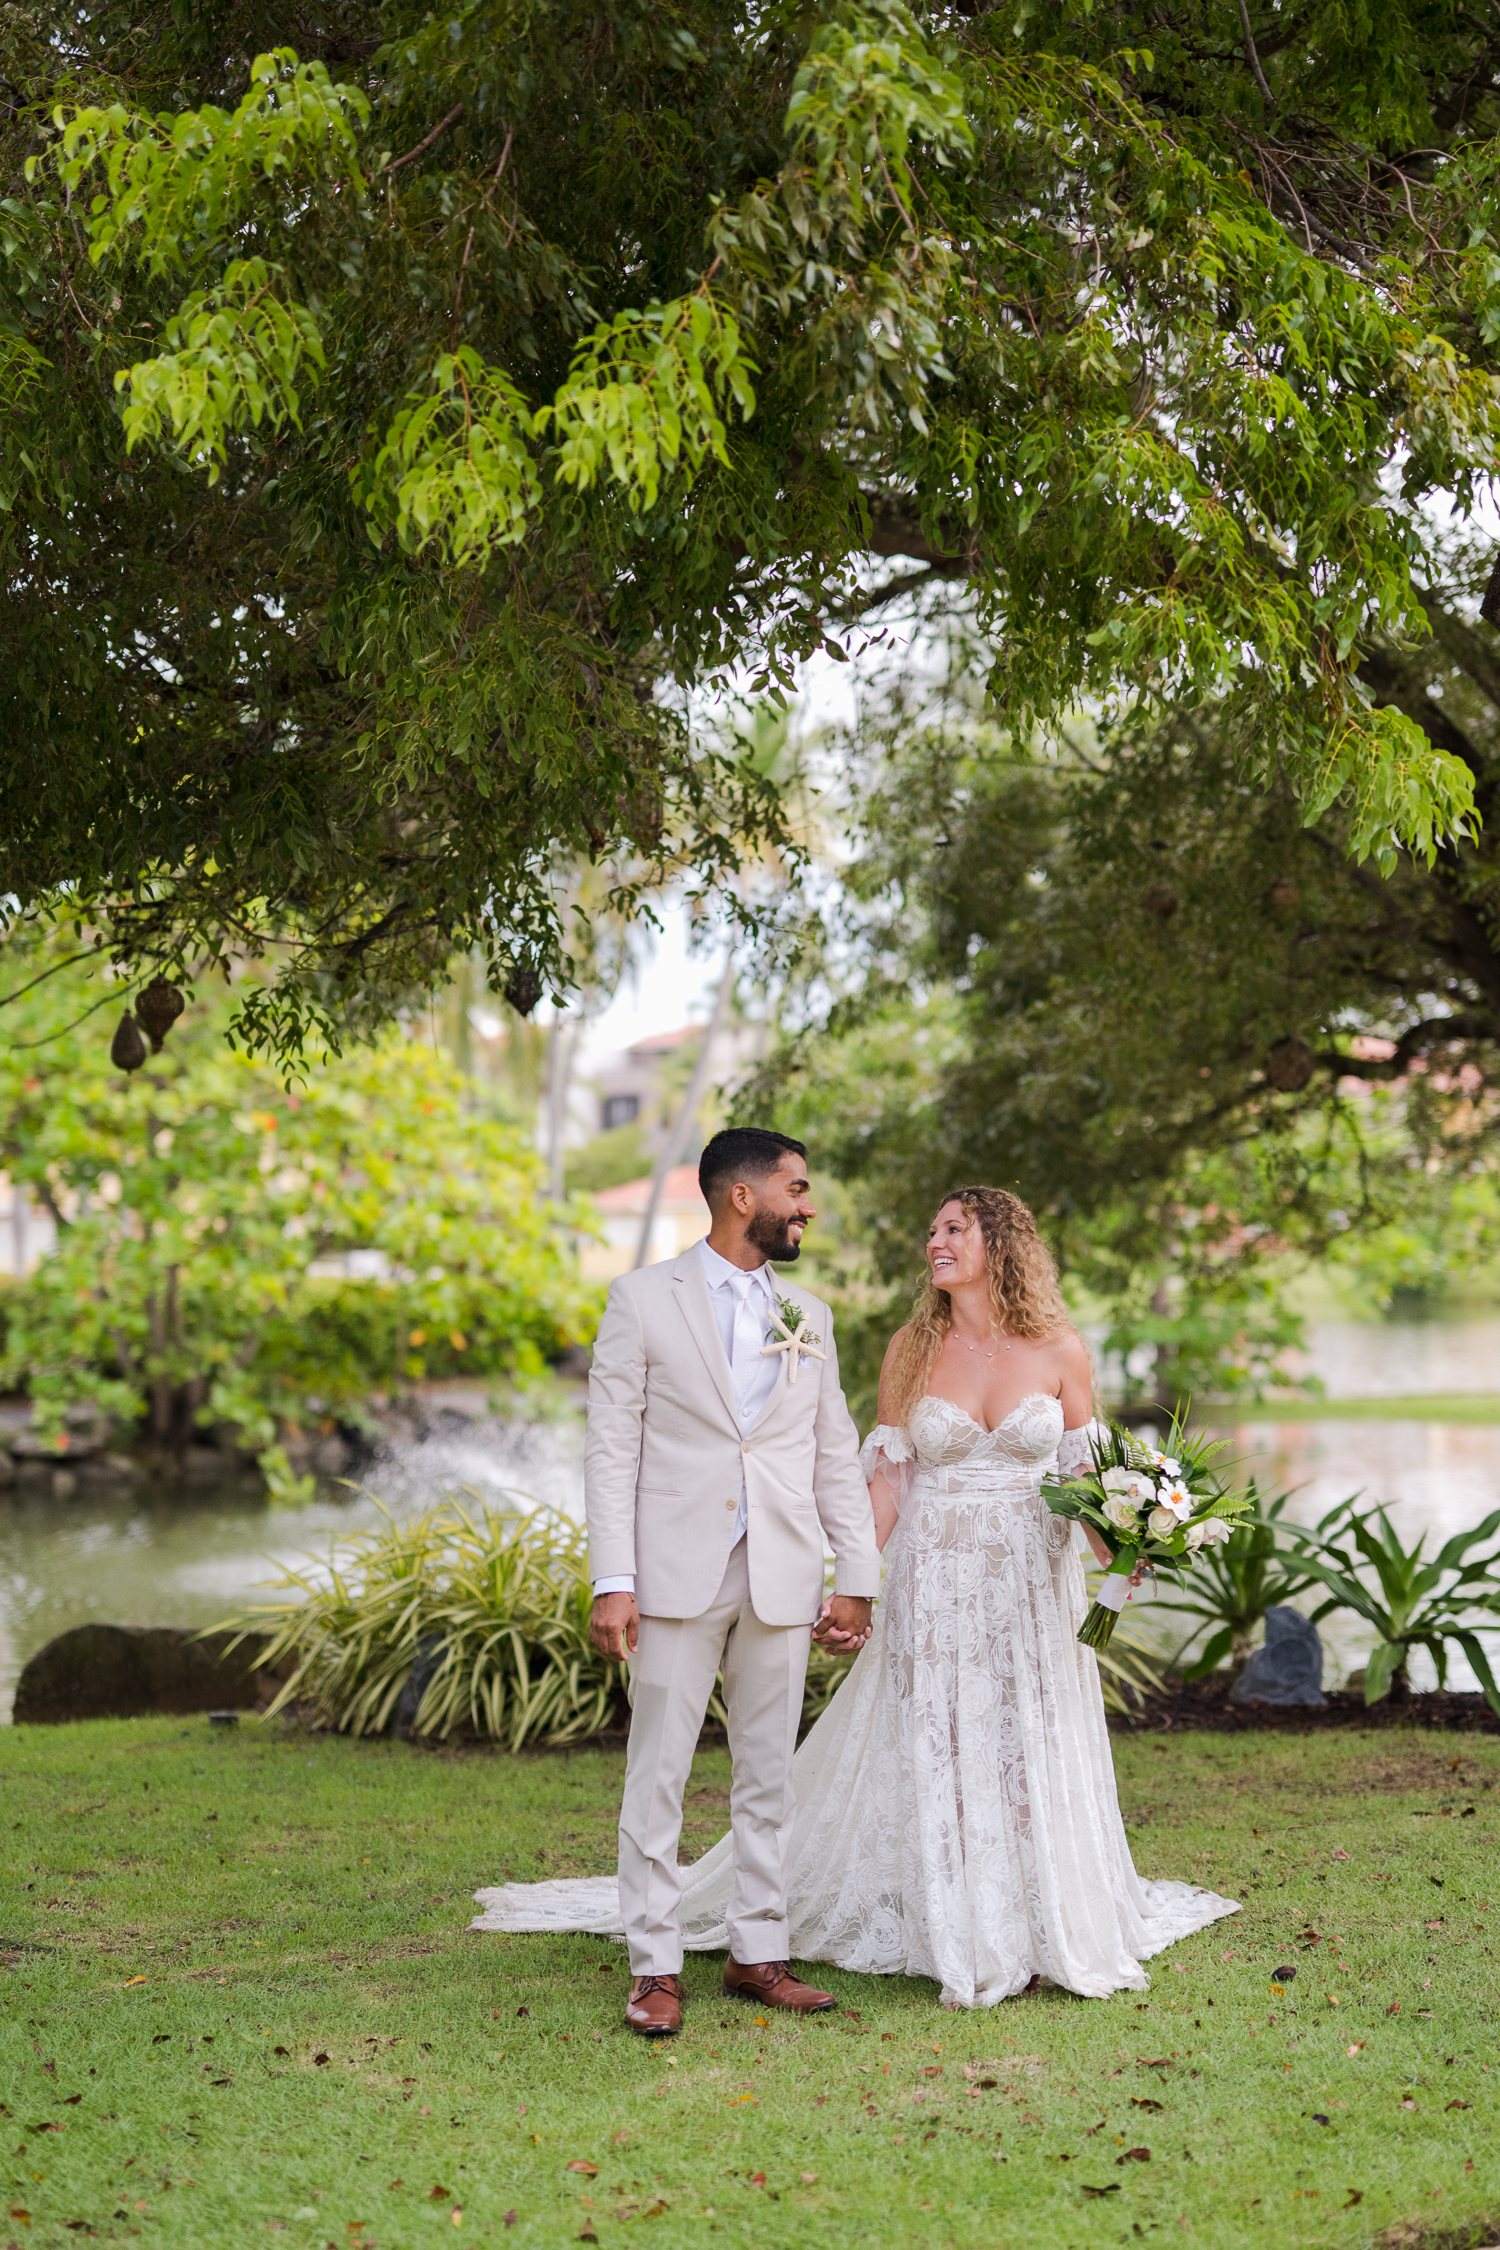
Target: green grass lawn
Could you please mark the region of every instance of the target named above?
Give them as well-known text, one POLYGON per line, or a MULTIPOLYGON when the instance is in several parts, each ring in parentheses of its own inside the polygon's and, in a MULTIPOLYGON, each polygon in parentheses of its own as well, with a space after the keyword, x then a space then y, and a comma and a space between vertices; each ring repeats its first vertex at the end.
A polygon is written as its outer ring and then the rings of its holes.
POLYGON ((1440 1394, 1426 1393, 1349 1399, 1312 1398, 1297 1396, 1225 1403, 1199 1402, 1194 1415, 1216 1427, 1244 1423, 1332 1422, 1354 1420, 1437 1422, 1454 1425, 1491 1426, 1500 1423, 1500 1395, 1473 1393, 1440 1394))
MULTIPOLYGON (((138 2240, 144 2244, 398 2250, 463 2242, 778 2245, 1089 2246, 1157 2237, 1194 2245, 1346 2245, 1492 2242, 1500 2222, 1500 2056, 1497 2052, 1500 1740, 1401 1733, 1120 1739, 1121 1798, 1142 1872, 1196 1878, 1244 1899, 1246 1910, 1153 1963, 1153 1991, 1099 2004, 1052 1993, 983 2014, 944 2013, 930 1984, 829 1974, 841 2012, 811 2021, 764 2020, 719 1996, 716 1958, 689 1959, 687 2027, 665 2048, 625 2033, 623 1952, 605 1941, 470 1934, 470 1891, 497 1878, 598 1871, 611 1863, 620 1754, 439 1753, 320 1737, 250 1721, 222 1735, 202 1721, 154 1720, 0 1732, 6 1892, 0 1928, 8 1958, 0 2246, 138 2240)), ((724 1825, 727 1757, 709 1750, 695 1767, 687 1844, 700 1851, 724 1825)))

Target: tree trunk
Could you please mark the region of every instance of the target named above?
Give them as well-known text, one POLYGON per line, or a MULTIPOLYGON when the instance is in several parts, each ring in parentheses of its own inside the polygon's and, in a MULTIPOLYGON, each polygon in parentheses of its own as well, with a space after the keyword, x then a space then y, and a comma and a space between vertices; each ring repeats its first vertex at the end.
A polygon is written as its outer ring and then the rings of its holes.
POLYGON ((648 1262, 651 1238, 667 1176, 680 1159, 689 1132, 696 1119, 706 1091, 714 1044, 726 1015, 736 980, 734 947, 730 948, 690 1083, 676 1119, 668 1126, 654 1171, 634 1264, 637 1270, 648 1262))

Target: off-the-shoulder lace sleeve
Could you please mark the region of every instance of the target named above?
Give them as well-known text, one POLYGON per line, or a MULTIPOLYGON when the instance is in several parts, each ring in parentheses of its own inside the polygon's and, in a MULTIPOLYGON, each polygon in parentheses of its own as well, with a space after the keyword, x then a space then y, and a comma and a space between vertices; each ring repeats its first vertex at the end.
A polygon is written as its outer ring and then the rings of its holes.
POLYGON ((1094 1461, 1090 1440, 1104 1435, 1104 1426, 1095 1419, 1074 1430, 1065 1430, 1059 1443, 1057 1459, 1059 1471, 1066 1476, 1076 1475, 1091 1468, 1094 1461))
POLYGON ((907 1431, 899 1426, 878 1425, 865 1441, 860 1453, 860 1466, 873 1495, 878 1486, 883 1486, 899 1515, 907 1495, 915 1461, 915 1450, 907 1431))

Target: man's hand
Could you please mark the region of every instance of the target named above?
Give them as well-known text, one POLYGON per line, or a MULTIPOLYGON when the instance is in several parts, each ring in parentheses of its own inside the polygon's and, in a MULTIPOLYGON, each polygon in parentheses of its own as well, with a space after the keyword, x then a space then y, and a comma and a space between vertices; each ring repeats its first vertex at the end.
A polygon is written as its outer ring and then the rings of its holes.
POLYGON ((622 1660, 636 1651, 639 1629, 639 1613, 634 1595, 626 1592, 615 1592, 595 1597, 590 1615, 589 1634, 591 1644, 596 1651, 612 1659, 622 1660))
POLYGON ((870 1598, 835 1595, 824 1602, 812 1633, 813 1641, 840 1651, 861 1646, 870 1636, 872 1606, 870 1598))

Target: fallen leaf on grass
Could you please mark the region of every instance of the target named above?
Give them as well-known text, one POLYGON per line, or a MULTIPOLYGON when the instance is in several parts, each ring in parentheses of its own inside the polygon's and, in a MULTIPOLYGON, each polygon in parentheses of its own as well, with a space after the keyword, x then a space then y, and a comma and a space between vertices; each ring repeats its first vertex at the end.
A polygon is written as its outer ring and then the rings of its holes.
POLYGON ((404 2183, 402 2179, 399 2177, 389 2183, 389 2191, 395 2191, 401 2189, 404 2183))
POLYGON ((1386 2011, 1387 2016, 1397 2016, 1400 2012, 1401 2004, 1398 2000, 1389 2005, 1386 2011))
POLYGON ((1297 1973, 1295 1966, 1291 1965, 1282 1965, 1272 1971, 1272 1977, 1276 1982, 1284 1984, 1294 1980, 1297 1973))
POLYGON ((275 2055, 280 2057, 287 2058, 290 2056, 290 2050, 283 2046, 277 2045, 272 2050, 275 2055))
POLYGON ((313 2060, 315 2066, 323 2066, 328 2064, 331 2060, 329 2053, 325 2051, 321 2051, 314 2055, 313 2060))
MULTIPOLYGON (((1152 2112, 1161 2112, 1164 2107, 1163 2103, 1151 2097, 1134 2097, 1130 2098, 1132 2106, 1139 2106, 1144 2110, 1152 2112)), ((1097 2130, 1096 2127, 1089 2130, 1097 2130)))
POLYGON ((1129 2161, 1151 2162, 1151 2153, 1148 2147, 1138 2147, 1124 2151, 1116 2160, 1117 2166, 1129 2161))
POLYGON ((508 2229, 517 2223, 517 2215, 516 2211, 510 2210, 503 2215, 502 2223, 508 2229))
POLYGON ((1460 2110, 1468 2110, 1471 2106, 1468 2102, 1455 2099, 1449 2102, 1446 2106, 1447 2111, 1460 2110))
POLYGON ((449 2200, 452 2192, 444 2186, 435 2184, 430 2191, 428 2199, 436 2202, 449 2200))
POLYGON ((140 1976, 135 1976, 125 1980, 126 1988, 141 1985, 148 1981, 146 1977, 142 1975, 140 1976))
POLYGON ((1102 2186, 1082 2184, 1082 2193, 1087 2198, 1094 2199, 1101 2198, 1113 2193, 1121 2192, 1121 2183, 1110 2183, 1102 2186))
POLYGON ((806 2185, 816 2184, 819 2176, 816 2172, 804 2172, 800 2174, 801 2184, 806 2185))
POLYGON ((451 2223, 456 2227, 461 2226, 463 2219, 463 2210, 461 2206, 455 2205, 450 2214, 451 2223))
POLYGON ((72 2096, 64 2098, 66 2106, 73 2106, 81 2103, 83 2098, 81 2094, 76 2094, 72 2096))
POLYGON ((597 2177, 599 2166, 587 2160, 573 2160, 567 2164, 566 2169, 570 2172, 580 2174, 590 2178, 597 2177))
POLYGON ((29 2226, 31 2222, 31 2214, 27 2208, 19 2206, 10 2206, 9 2211, 9 2217, 17 2223, 29 2226))
POLYGON ((1357 2056, 1364 2048, 1367 2042, 1359 2041, 1350 2044, 1346 2049, 1346 2055, 1350 2058, 1357 2056))
POLYGON ((762 2187, 766 2185, 766 2175, 764 2171, 760 2171, 749 2176, 748 2184, 755 2187, 762 2187))
POLYGON ((1346 2201, 1341 2208, 1348 2210, 1362 2203, 1362 2191, 1350 2187, 1346 2201))

